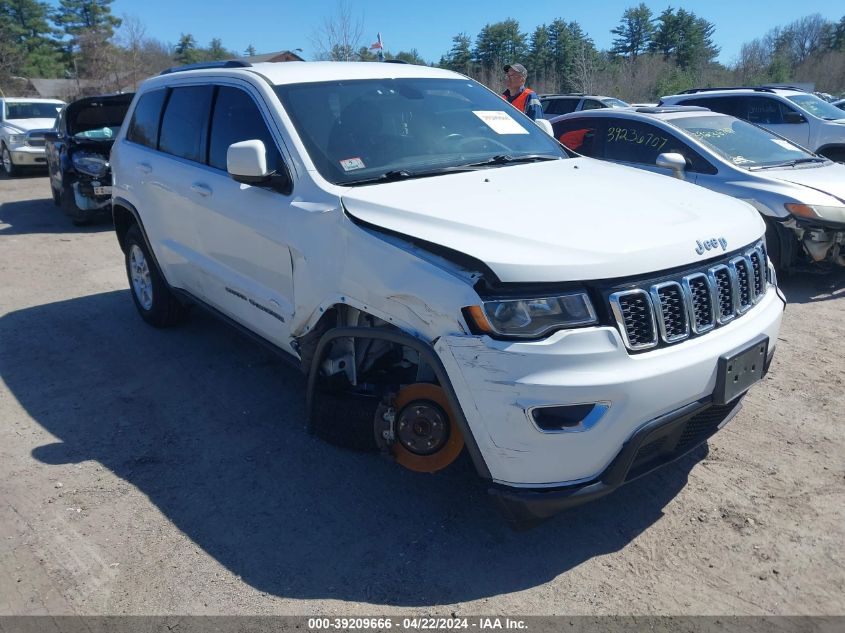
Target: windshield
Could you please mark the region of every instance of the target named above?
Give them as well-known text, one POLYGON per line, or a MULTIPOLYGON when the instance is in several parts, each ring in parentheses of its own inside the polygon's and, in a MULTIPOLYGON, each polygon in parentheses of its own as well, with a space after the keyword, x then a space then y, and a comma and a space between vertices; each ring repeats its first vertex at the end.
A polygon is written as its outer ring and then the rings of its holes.
POLYGON ((414 173, 453 169, 479 162, 492 161, 487 167, 509 164, 507 159, 540 155, 556 159, 568 156, 558 143, 499 97, 474 81, 466 79, 433 79, 405 78, 341 81, 284 85, 276 86, 276 92, 292 120, 312 160, 323 177, 336 184, 352 183, 400 172, 414 173))
POLYGON ((730 116, 711 116, 679 117, 668 122, 685 131, 738 167, 770 166, 803 159, 815 159, 814 155, 786 140, 764 129, 730 116))
POLYGON ((627 108, 631 105, 619 99, 613 98, 606 98, 601 100, 605 105, 611 108, 627 108))
POLYGON ((828 120, 844 119, 845 115, 842 110, 814 95, 808 94, 803 94, 786 97, 791 101, 807 112, 817 117, 828 120))
POLYGON ((55 119, 61 109, 62 105, 54 103, 27 102, 6 103, 6 119, 31 119, 42 118, 55 119))

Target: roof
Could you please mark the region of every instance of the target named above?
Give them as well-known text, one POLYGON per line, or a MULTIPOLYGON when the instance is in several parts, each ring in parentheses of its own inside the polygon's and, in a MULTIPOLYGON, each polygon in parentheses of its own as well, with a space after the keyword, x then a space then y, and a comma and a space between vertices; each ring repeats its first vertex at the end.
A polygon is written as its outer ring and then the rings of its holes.
POLYGON ((259 63, 239 68, 211 68, 182 71, 175 69, 163 79, 155 78, 150 80, 155 85, 168 82, 172 78, 188 72, 193 76, 241 76, 245 73, 253 73, 263 76, 272 84, 310 83, 346 79, 350 80, 363 79, 408 78, 442 78, 465 79, 465 77, 451 71, 413 64, 390 64, 379 62, 291 62, 289 63, 259 63))
POLYGON ((571 98, 575 99, 586 98, 602 99, 611 98, 616 98, 602 95, 589 94, 581 93, 560 93, 556 94, 543 94, 539 96, 540 99, 557 98, 571 98))
POLYGON ((705 115, 709 116, 730 117, 728 115, 712 111, 707 108, 692 106, 666 106, 662 107, 616 108, 587 110, 565 114, 551 120, 552 122, 564 119, 604 117, 646 118, 664 120, 669 120, 681 118, 688 118, 705 115))
POLYGON ((748 94, 758 94, 763 93, 784 95, 805 94, 805 91, 798 87, 786 86, 763 86, 759 87, 748 87, 702 88, 683 91, 675 95, 668 95, 662 98, 692 97, 723 96, 727 95, 748 94))

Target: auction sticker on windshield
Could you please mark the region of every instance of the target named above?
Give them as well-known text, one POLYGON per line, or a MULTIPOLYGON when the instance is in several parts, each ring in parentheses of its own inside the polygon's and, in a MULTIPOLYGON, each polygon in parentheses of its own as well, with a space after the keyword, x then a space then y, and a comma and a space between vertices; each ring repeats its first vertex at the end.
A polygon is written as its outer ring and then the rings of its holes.
POLYGON ((346 171, 351 171, 365 168, 365 165, 361 158, 357 157, 350 158, 344 159, 339 161, 342 168, 346 171))
POLYGON ((473 113, 492 129, 496 133, 501 135, 512 134, 529 134, 528 130, 524 129, 520 124, 504 111, 473 111, 473 113))

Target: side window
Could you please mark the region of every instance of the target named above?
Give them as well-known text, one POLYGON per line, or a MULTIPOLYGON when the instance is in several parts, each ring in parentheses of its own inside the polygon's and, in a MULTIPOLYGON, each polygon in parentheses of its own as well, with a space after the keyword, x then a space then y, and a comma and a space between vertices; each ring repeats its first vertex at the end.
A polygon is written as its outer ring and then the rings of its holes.
POLYGON ((578 99, 557 99, 553 98, 548 100, 544 106, 544 111, 550 114, 560 115, 574 112, 578 103, 578 99))
POLYGON ((554 135, 557 140, 567 148, 584 155, 595 158, 602 158, 603 135, 602 130, 604 123, 595 119, 582 118, 562 121, 553 124, 554 135))
POLYGON ((747 97, 747 121, 759 124, 780 124, 784 123, 783 116, 783 109, 781 105, 777 100, 767 97, 747 97))
POLYGON ((139 98, 128 127, 126 136, 127 140, 153 148, 157 148, 159 122, 162 108, 166 94, 166 88, 146 93, 139 98))
POLYGON ((209 85, 177 87, 173 89, 167 102, 162 120, 159 149, 169 154, 197 162, 205 162, 205 146, 207 126, 213 87, 209 85))
POLYGON ((221 85, 218 90, 212 117, 209 150, 209 165, 225 171, 227 167, 227 151, 229 146, 234 143, 247 140, 261 140, 265 145, 267 157, 267 167, 271 172, 281 167, 281 155, 256 103, 244 90, 221 85))
POLYGON ((674 152, 684 153, 679 149, 685 145, 678 141, 673 135, 652 125, 636 121, 620 119, 610 119, 608 123, 607 132, 605 136, 605 159, 635 163, 653 166, 659 153, 674 152))
POLYGON ((599 101, 594 99, 585 99, 581 110, 588 110, 605 108, 606 106, 599 101))
POLYGON ((744 106, 745 97, 711 97, 709 98, 692 98, 684 100, 678 102, 678 105, 706 107, 715 112, 726 114, 740 118, 746 118, 746 110, 744 106))

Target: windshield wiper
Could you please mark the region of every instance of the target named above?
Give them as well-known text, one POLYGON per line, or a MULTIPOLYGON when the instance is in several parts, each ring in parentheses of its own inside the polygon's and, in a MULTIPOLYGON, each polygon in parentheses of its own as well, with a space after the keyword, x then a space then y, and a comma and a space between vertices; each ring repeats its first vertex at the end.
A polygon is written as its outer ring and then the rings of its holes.
POLYGON ((482 167, 490 165, 500 165, 529 162, 533 162, 553 160, 561 160, 561 156, 542 154, 530 154, 518 156, 514 156, 507 154, 500 154, 485 160, 468 164, 467 167, 482 167))
POLYGON ((475 171, 468 166, 449 166, 429 170, 412 172, 405 170, 391 170, 377 176, 352 181, 337 183, 346 186, 353 186, 367 184, 383 183, 420 178, 429 177, 449 173, 475 171))
POLYGON ((820 157, 805 157, 807 158, 802 158, 770 165, 758 165, 749 167, 749 170, 756 170, 777 168, 786 167, 793 167, 799 164, 818 162, 826 162, 827 159, 820 157))

